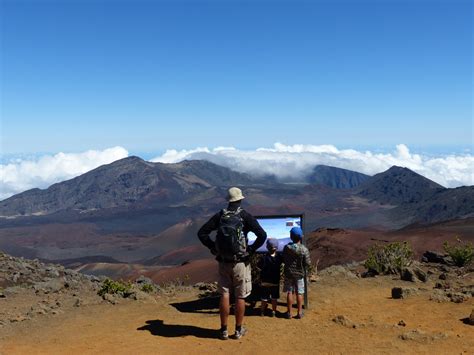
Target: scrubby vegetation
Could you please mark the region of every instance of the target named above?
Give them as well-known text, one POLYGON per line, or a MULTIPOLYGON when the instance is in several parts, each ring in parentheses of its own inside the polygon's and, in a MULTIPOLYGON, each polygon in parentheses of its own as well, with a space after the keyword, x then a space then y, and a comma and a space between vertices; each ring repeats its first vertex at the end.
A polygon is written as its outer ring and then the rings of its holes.
POLYGON ((106 294, 120 294, 124 296, 125 295, 130 293, 132 288, 131 284, 121 281, 115 281, 110 279, 106 279, 102 284, 102 286, 98 292, 98 296, 102 296, 106 294))
POLYGON ((153 285, 149 284, 145 284, 141 286, 141 291, 148 293, 151 293, 155 291, 155 287, 153 285))
POLYGON ((379 274, 397 274, 404 268, 410 265, 413 260, 413 252, 410 246, 407 242, 394 242, 386 245, 374 244, 368 251, 368 256, 364 264, 365 267, 370 271, 379 274))
POLYGON ((451 245, 446 241, 443 246, 445 251, 451 258, 456 266, 461 267, 470 264, 474 258, 474 247, 472 243, 468 242, 462 242, 461 239, 457 238, 457 244, 451 245))

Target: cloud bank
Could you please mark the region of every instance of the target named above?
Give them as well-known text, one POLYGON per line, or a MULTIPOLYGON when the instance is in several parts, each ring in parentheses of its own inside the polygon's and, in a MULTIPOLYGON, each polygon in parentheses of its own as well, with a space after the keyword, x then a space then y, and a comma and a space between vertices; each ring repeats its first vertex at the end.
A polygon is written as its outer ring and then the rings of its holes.
MULTIPOLYGON (((286 145, 277 143, 271 148, 259 148, 255 150, 242 150, 232 147, 220 147, 212 149, 204 147, 188 150, 168 150, 162 155, 150 160, 154 162, 175 163, 183 160, 202 159, 239 171, 258 176, 273 174, 284 181, 303 180, 311 171, 315 165, 321 164, 343 168, 373 175, 384 171, 394 165, 406 167, 446 187, 456 187, 464 185, 474 185, 474 156, 470 154, 430 157, 411 153, 408 147, 403 144, 397 145, 395 151, 388 153, 377 153, 347 149, 341 150, 332 145, 286 145)), ((102 151, 92 150, 80 153, 46 155, 34 160, 18 159, 0 166, 0 200, 32 188, 46 188, 52 184, 75 177, 100 166, 128 156, 128 151, 122 147, 113 147, 102 151)))
POLYGON ((464 185, 474 185, 474 155, 454 155, 439 157, 429 157, 411 153, 408 147, 400 143, 392 153, 377 153, 347 149, 341 150, 332 145, 285 145, 277 142, 273 148, 261 148, 249 151, 239 150, 232 147, 221 147, 213 149, 202 147, 191 150, 168 150, 162 155, 153 159, 154 162, 174 163, 187 159, 204 159, 212 162, 238 171, 260 176, 272 174, 283 180, 302 179, 309 174, 314 166, 319 164, 333 166, 372 175, 382 172, 394 165, 406 167, 446 187, 456 187, 464 185))
POLYGON ((87 172, 101 165, 110 163, 114 161, 128 156, 128 151, 121 147, 113 147, 102 151, 92 150, 80 153, 60 153, 53 155, 46 155, 34 160, 26 160, 18 159, 3 165, 0 164, 0 200, 32 188, 46 188, 52 184, 72 178, 87 172))

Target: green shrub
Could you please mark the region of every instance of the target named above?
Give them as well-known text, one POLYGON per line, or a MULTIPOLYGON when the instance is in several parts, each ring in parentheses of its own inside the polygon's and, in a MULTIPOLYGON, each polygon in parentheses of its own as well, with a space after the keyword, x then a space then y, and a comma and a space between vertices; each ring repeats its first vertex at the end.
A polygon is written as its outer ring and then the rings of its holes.
POLYGON ((153 285, 149 284, 144 284, 143 286, 142 284, 141 291, 148 293, 151 293, 155 291, 155 287, 153 285))
POLYGON ((462 242, 460 238, 456 238, 457 244, 452 246, 446 241, 443 245, 446 252, 452 259, 456 266, 462 267, 468 264, 473 260, 474 256, 474 248, 472 243, 468 242, 462 242))
POLYGON ((98 296, 102 296, 108 293, 109 294, 118 294, 125 295, 131 292, 131 288, 132 288, 130 283, 126 283, 122 281, 115 281, 110 279, 106 279, 103 283, 101 288, 98 292, 98 296))
POLYGON ((395 242, 384 245, 376 244, 369 248, 368 252, 368 256, 364 264, 365 267, 370 271, 380 274, 397 274, 405 267, 409 266, 413 260, 413 253, 410 246, 407 242, 395 242))

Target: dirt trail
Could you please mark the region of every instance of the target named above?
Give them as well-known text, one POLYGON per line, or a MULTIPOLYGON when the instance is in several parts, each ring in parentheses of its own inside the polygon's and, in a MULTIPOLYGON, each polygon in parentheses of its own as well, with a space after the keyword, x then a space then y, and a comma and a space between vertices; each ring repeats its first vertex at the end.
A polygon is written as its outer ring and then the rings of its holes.
MULTIPOLYGON (((222 341, 215 338, 219 322, 216 309, 205 307, 204 301, 197 301, 197 289, 176 297, 158 299, 156 304, 133 302, 127 302, 117 305, 92 305, 54 316, 47 316, 18 324, 0 337, 0 354, 93 354, 188 353, 219 352, 249 354, 294 352, 301 353, 345 353, 349 354, 365 353, 427 353, 474 353, 474 327, 464 324, 461 320, 469 315, 474 306, 474 298, 462 304, 429 302, 428 291, 407 299, 395 300, 390 298, 391 287, 397 284, 407 284, 384 277, 375 279, 339 280, 325 280, 310 285, 310 308, 302 320, 264 317, 249 314, 244 321, 250 332, 243 339, 222 341), (332 319, 341 314, 356 324, 356 328, 335 323, 332 319), (401 340, 400 335, 416 329, 415 340, 401 340), (405 327, 397 325, 402 320, 406 323, 405 327)), ((229 330, 233 330, 234 322, 232 317, 229 330)), ((279 305, 279 310, 283 312, 285 307, 279 305)))

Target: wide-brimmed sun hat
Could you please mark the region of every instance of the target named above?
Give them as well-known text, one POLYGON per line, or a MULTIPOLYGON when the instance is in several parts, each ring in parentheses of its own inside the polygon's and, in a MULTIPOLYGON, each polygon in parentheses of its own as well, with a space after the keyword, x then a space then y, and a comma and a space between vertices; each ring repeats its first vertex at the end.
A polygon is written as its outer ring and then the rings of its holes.
POLYGON ((242 192, 239 188, 235 187, 231 187, 228 191, 228 196, 227 198, 229 202, 234 202, 239 201, 245 198, 242 193, 242 192))

